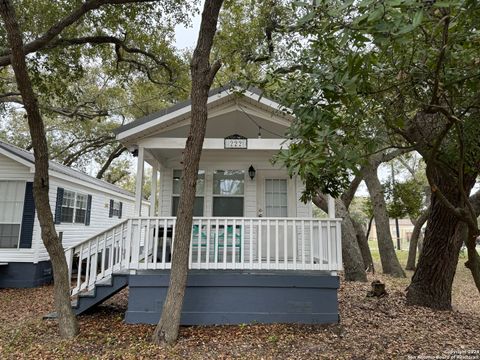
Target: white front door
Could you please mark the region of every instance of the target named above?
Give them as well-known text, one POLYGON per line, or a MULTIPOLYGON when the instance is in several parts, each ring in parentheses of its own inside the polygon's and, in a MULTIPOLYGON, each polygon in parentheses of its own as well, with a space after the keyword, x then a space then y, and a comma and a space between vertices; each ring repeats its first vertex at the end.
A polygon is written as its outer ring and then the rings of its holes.
POLYGON ((295 189, 293 180, 289 178, 287 174, 284 174, 284 171, 264 170, 259 170, 257 173, 257 216, 262 217, 294 217, 296 214, 295 189))
MULTIPOLYGON (((288 175, 281 171, 274 171, 259 171, 257 179, 257 216, 267 218, 283 218, 294 217, 296 213, 295 190, 294 181, 288 177, 288 175)), ((291 236, 293 229, 291 223, 284 220, 279 220, 278 228, 278 240, 276 240, 275 225, 276 219, 262 222, 261 231, 261 253, 264 260, 270 255, 270 260, 273 261, 276 253, 280 259, 284 259, 285 248, 287 251, 287 257, 290 261, 293 255, 293 248, 288 240, 291 236)))

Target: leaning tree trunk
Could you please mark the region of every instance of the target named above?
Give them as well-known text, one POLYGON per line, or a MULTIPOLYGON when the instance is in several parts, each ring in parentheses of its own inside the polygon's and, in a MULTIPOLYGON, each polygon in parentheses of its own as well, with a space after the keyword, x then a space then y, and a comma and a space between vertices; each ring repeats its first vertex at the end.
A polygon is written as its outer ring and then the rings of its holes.
POLYGON ((160 320, 153 335, 153 341, 158 344, 166 343, 171 344, 177 340, 184 297, 187 281, 189 252, 192 228, 193 207, 194 203, 198 170, 201 153, 206 130, 208 93, 216 73, 220 67, 220 63, 215 63, 211 66, 209 60, 210 54, 217 25, 218 17, 223 0, 206 0, 204 7, 197 45, 191 61, 192 88, 191 93, 191 123, 183 157, 183 173, 182 186, 175 229, 175 247, 173 251, 170 283, 160 320))
POLYGON ((34 151, 35 165, 33 192, 37 214, 41 229, 41 236, 51 260, 54 280, 54 297, 56 310, 58 315, 60 335, 64 338, 74 337, 78 332, 78 324, 71 308, 70 299, 70 284, 68 276, 68 270, 64 250, 55 229, 52 212, 50 207, 49 198, 48 148, 43 121, 41 116, 28 72, 23 47, 22 36, 16 18, 15 10, 9 0, 0 0, 0 14, 4 22, 8 40, 11 50, 11 63, 27 115, 28 123, 34 151))
MULTIPOLYGON (((360 281, 364 282, 367 281, 365 267, 356 237, 356 232, 348 211, 343 202, 339 199, 335 199, 335 203, 336 217, 343 219, 341 227, 342 235, 342 255, 344 268, 345 280, 350 281, 360 281)), ((314 204, 327 213, 327 197, 322 194, 313 199, 314 204)))
POLYGON ((422 213, 417 219, 412 221, 414 224, 414 228, 410 240, 408 257, 406 266, 406 270, 415 270, 416 266, 416 257, 417 251, 418 241, 421 235, 421 230, 423 226, 427 220, 429 215, 429 211, 428 209, 422 213))
POLYGON ((368 223, 366 234, 367 242, 368 240, 368 239, 370 235, 372 225, 374 217, 375 216, 371 216, 368 223))
POLYGON ((352 223, 355 229, 356 233, 357 242, 362 255, 364 266, 367 272, 371 272, 374 273, 374 265, 373 260, 366 235, 363 226, 352 218, 352 223))
POLYGON ((376 228, 377 238, 383 273, 391 275, 395 277, 405 277, 405 274, 400 264, 396 255, 393 242, 390 231, 389 218, 387 214, 386 204, 382 187, 377 174, 377 168, 371 167, 364 167, 364 177, 372 202, 376 228))
POLYGON ((467 228, 465 231, 466 234, 465 239, 465 244, 467 248, 468 258, 467 263, 466 261, 465 266, 470 270, 474 280, 476 286, 478 291, 480 292, 480 257, 476 250, 476 245, 477 235, 467 228))
MULTIPOLYGON (((462 233, 466 225, 460 221, 445 205, 440 199, 436 192, 440 190, 453 206, 461 206, 461 196, 457 185, 453 179, 443 172, 427 163, 427 167, 431 167, 432 179, 439 190, 432 191, 430 212, 427 222, 423 247, 417 266, 407 293, 407 304, 424 306, 436 309, 447 310, 451 309, 451 297, 452 285, 458 261, 459 252, 464 238, 462 233)), ((465 186, 465 192, 469 194, 473 184, 465 186)))

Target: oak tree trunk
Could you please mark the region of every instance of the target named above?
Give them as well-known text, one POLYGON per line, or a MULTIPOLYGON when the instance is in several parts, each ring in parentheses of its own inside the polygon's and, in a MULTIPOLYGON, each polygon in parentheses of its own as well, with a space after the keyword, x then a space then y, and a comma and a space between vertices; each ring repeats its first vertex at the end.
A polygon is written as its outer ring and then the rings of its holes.
MULTIPOLYGON (((466 225, 460 221, 445 205, 439 198, 436 191, 432 191, 430 212, 428 218, 423 247, 417 266, 407 293, 407 304, 423 306, 436 309, 451 310, 451 297, 452 285, 458 261, 459 252, 464 239, 464 232, 466 225)), ((427 163, 427 167, 431 167, 432 178, 438 189, 448 200, 452 205, 457 207, 461 205, 461 195, 457 185, 449 176, 427 163)), ((465 192, 469 195, 473 183, 465 186, 465 192)))
POLYGON ((9 0, 0 0, 0 14, 3 20, 8 40, 11 50, 11 63, 27 115, 28 124, 34 151, 35 165, 33 192, 37 216, 41 227, 41 237, 51 259, 54 281, 54 298, 59 324, 60 335, 64 338, 73 338, 78 332, 78 324, 72 310, 70 300, 70 282, 68 276, 68 270, 64 250, 55 229, 53 217, 49 201, 48 147, 43 122, 28 72, 24 53, 22 37, 13 6, 9 0))
POLYGON ((372 225, 374 218, 374 216, 371 216, 368 223, 366 234, 367 242, 368 240, 368 239, 370 235, 372 225))
POLYGON ((191 62, 192 87, 191 92, 191 123, 183 157, 183 172, 182 185, 175 229, 175 238, 169 287, 160 320, 153 334, 153 341, 158 344, 172 344, 177 340, 184 297, 187 281, 189 252, 192 227, 193 208, 200 157, 206 130, 208 93, 216 73, 221 66, 218 62, 211 65, 209 59, 217 24, 219 12, 224 0, 205 0, 198 40, 191 62))
POLYGON ((364 178, 372 201, 377 237, 378 245, 381 261, 383 273, 396 277, 405 277, 405 274, 400 264, 396 255, 393 242, 390 231, 389 219, 386 206, 383 189, 378 177, 376 167, 364 167, 364 178))
POLYGON ((467 248, 468 258, 467 262, 464 265, 470 270, 474 280, 476 286, 478 291, 480 292, 480 257, 476 250, 476 245, 477 235, 466 229, 464 232, 466 233, 465 240, 465 244, 467 248))
POLYGON ((410 240, 408 257, 406 266, 406 270, 415 270, 416 266, 416 262, 417 248, 419 239, 422 235, 421 230, 428 218, 429 210, 424 211, 414 222, 414 228, 410 240))
MULTIPOLYGON (((335 211, 336 209, 335 217, 343 219, 341 227, 342 235, 342 255, 344 268, 345 280, 350 281, 360 281, 365 282, 367 279, 365 268, 360 249, 357 242, 356 233, 351 217, 342 200, 339 199, 335 199, 335 211)), ((325 195, 321 194, 313 199, 314 204, 327 213, 327 198, 325 195)))
POLYGON ((352 218, 352 223, 355 229, 356 233, 357 242, 362 255, 364 266, 367 272, 371 272, 374 273, 374 265, 373 260, 366 235, 363 226, 352 218))

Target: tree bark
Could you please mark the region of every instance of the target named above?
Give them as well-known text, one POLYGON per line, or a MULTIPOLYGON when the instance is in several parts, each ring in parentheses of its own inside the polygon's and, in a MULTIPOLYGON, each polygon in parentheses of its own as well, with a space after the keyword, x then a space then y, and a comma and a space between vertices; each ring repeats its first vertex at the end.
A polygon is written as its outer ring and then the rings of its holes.
MULTIPOLYGON (((367 280, 366 274, 361 252, 357 241, 355 229, 351 218, 342 200, 338 199, 335 199, 335 203, 336 217, 343 219, 341 227, 342 233, 342 252, 345 280, 350 281, 357 281, 366 282, 367 280)), ((328 211, 327 199, 326 195, 320 194, 315 198, 313 200, 314 204, 324 211, 328 211)))
MULTIPOLYGON (((430 212, 428 218, 423 247, 416 269, 407 292, 407 304, 429 307, 434 309, 451 310, 451 297, 452 285, 458 261, 459 252, 464 239, 463 231, 466 226, 452 213, 440 199, 437 193, 439 191, 456 207, 461 206, 461 195, 457 183, 439 169, 427 162, 427 171, 431 170, 432 178, 439 190, 432 191, 430 212)), ((469 183, 464 190, 468 195, 474 183, 469 183)))
POLYGON ((198 40, 191 62, 192 87, 191 94, 191 123, 183 157, 183 171, 182 186, 175 229, 175 246, 173 251, 170 283, 160 320, 153 334, 153 341, 158 344, 171 344, 177 341, 181 315, 188 274, 188 263, 190 243, 192 228, 193 206, 195 198, 196 185, 201 153, 206 130, 208 93, 220 65, 219 61, 211 65, 209 59, 217 26, 219 12, 224 0, 206 0, 203 11, 198 40))
POLYGON ((368 240, 366 236, 365 231, 362 225, 358 222, 353 219, 351 219, 356 232, 356 236, 358 245, 361 252, 362 257, 364 265, 366 271, 374 273, 374 265, 373 260, 370 249, 368 244, 368 240))
POLYGON ((18 88, 21 94, 26 113, 34 151, 35 167, 33 190, 38 219, 40 224, 42 239, 47 250, 52 264, 54 280, 54 295, 55 305, 58 316, 60 335, 64 338, 71 338, 78 334, 78 324, 72 310, 70 300, 70 282, 68 276, 68 270, 64 250, 55 229, 52 212, 50 207, 49 198, 48 148, 43 121, 39 109, 28 72, 23 48, 22 37, 15 12, 10 0, 0 0, 0 14, 3 20, 8 40, 11 50, 11 63, 15 76, 18 88))
POLYGON ((422 213, 417 219, 413 221, 414 227, 410 240, 408 257, 406 266, 406 270, 415 270, 416 266, 416 258, 418 242, 419 238, 422 236, 421 231, 423 226, 427 220, 429 215, 429 211, 428 209, 422 213))
POLYGON ((369 237, 371 230, 372 225, 374 218, 374 216, 371 216, 368 223, 366 234, 367 242, 369 237))
POLYGON ((406 276, 400 264, 396 255, 393 242, 390 231, 389 218, 387 214, 387 209, 382 186, 378 178, 376 166, 366 166, 363 170, 364 177, 372 202, 376 228, 377 238, 383 273, 396 277, 404 277, 406 276))

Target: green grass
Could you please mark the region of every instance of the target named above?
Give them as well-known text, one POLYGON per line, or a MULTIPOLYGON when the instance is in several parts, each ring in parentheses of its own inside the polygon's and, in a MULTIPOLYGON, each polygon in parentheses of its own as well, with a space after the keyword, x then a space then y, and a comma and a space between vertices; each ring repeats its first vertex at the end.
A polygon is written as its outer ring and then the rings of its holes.
MULTIPOLYGON (((408 256, 408 247, 403 248, 405 249, 400 250, 396 250, 397 257, 401 264, 403 268, 405 267, 407 262, 408 256)), ((376 243, 371 242, 370 240, 369 244, 371 251, 372 257, 375 264, 380 264, 380 256, 378 248, 376 247, 376 243)))

